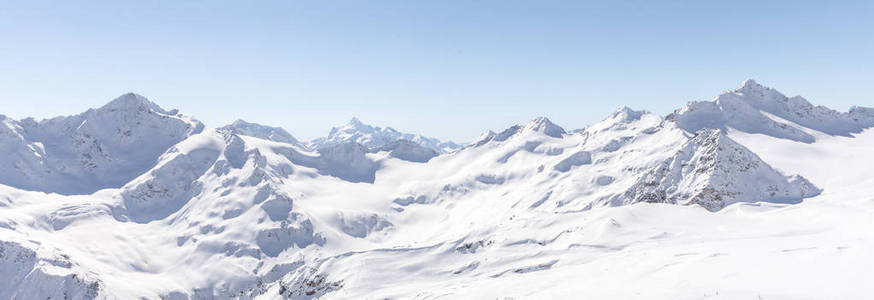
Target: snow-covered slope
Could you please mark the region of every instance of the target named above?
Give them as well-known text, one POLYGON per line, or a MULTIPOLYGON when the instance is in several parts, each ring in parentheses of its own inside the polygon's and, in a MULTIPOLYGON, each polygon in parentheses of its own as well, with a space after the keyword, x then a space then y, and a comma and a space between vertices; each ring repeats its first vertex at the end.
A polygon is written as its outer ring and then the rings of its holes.
POLYGON ((39 121, 32 119, 12 120, 0 115, 0 151, 6 154, 0 157, 0 183, 23 189, 66 194, 87 194, 103 188, 119 187, 155 165, 157 157, 173 145, 202 130, 203 126, 200 122, 174 111, 165 111, 138 94, 124 94, 103 107, 72 116, 55 118, 39 121))
POLYGON ((379 152, 386 151, 391 156, 403 160, 423 163, 440 154, 438 152, 430 148, 428 148, 414 142, 407 140, 397 140, 386 144, 378 148, 371 149, 372 152, 379 152))
MULTIPOLYGON (((487 133, 466 147, 444 154, 410 139, 384 139, 379 146, 365 146, 379 135, 335 140, 316 149, 289 142, 290 133, 254 124, 210 129, 178 113, 165 111, 147 101, 139 114, 117 109, 98 129, 131 128, 188 128, 175 140, 150 152, 148 164, 117 185, 94 185, 74 195, 47 194, 55 185, 19 186, 8 177, 0 177, 0 279, 0 298, 146 299, 391 299, 468 298, 727 299, 868 298, 865 281, 873 268, 874 235, 867 229, 874 225, 874 183, 868 173, 874 166, 874 131, 865 128, 872 109, 856 108, 842 115, 853 121, 823 121, 824 127, 778 115, 777 110, 747 103, 749 90, 719 96, 706 111, 692 104, 666 117, 622 107, 602 121, 571 134, 544 117, 487 133), (153 115, 171 124, 186 121, 192 127, 149 123, 153 115), (767 130, 751 130, 738 124, 766 124, 767 130), (736 106, 726 105, 733 96, 741 99, 736 106)), ((9 131, 34 145, 21 121, 3 120, 9 131)), ((116 146, 115 135, 93 135, 97 143, 116 146)), ((159 140, 153 132, 135 140, 140 146, 159 140)), ((1 166, 4 173, 19 172, 13 164, 1 166)), ((112 151, 114 159, 129 154, 112 151)))
POLYGON ((273 127, 254 123, 250 123, 239 119, 229 125, 222 128, 225 129, 234 130, 237 134, 255 137, 257 138, 286 143, 298 146, 304 146, 300 142, 289 133, 280 127, 273 127))
POLYGON ((702 129, 675 154, 641 177, 626 194, 632 202, 652 202, 690 204, 698 204, 712 211, 716 211, 730 204, 738 201, 757 202, 761 201, 794 203, 817 194, 821 191, 805 179, 797 175, 789 178, 779 173, 745 147, 730 139, 717 129, 702 129))
POLYGON ((678 126, 688 131, 696 131, 703 128, 725 128, 730 127, 744 132, 765 134, 770 136, 808 143, 814 142, 814 136, 807 131, 814 130, 831 135, 850 136, 874 125, 874 113, 871 108, 853 107, 849 112, 839 112, 823 106, 814 106, 801 96, 787 97, 773 89, 765 87, 750 79, 733 91, 725 93, 710 102, 691 102, 667 117, 674 120, 678 126))
POLYGON ((379 148, 398 140, 407 140, 438 152, 439 153, 448 153, 461 148, 461 145, 450 141, 443 142, 438 139, 424 136, 418 134, 402 133, 390 127, 381 127, 368 125, 363 123, 356 118, 352 118, 347 124, 339 127, 332 128, 328 136, 324 138, 319 138, 314 140, 310 143, 310 147, 315 149, 349 142, 356 142, 368 148, 374 149, 379 148))

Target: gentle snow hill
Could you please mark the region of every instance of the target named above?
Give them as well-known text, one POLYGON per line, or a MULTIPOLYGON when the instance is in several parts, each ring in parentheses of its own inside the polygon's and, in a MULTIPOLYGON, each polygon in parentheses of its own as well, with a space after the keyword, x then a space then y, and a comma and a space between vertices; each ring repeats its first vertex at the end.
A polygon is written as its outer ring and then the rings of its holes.
POLYGON ((812 123, 808 117, 796 119, 769 106, 748 103, 755 91, 731 92, 707 104, 690 105, 665 117, 624 107, 597 123, 572 134, 543 117, 496 132, 488 131, 473 144, 445 154, 409 138, 386 139, 384 129, 372 126, 369 134, 356 135, 357 129, 331 131, 335 141, 314 149, 290 143, 284 130, 248 123, 211 130, 175 111, 166 111, 138 96, 126 95, 102 108, 62 119, 64 124, 42 127, 2 118, 0 148, 16 154, 0 160, 0 225, 0 279, 0 298, 144 299, 310 299, 509 298, 688 299, 869 299, 865 287, 874 267, 874 232, 874 184, 868 171, 874 168, 874 131, 865 128, 872 109, 856 108, 829 121, 812 123), (87 165, 72 157, 83 157, 71 139, 87 135, 109 155, 92 174, 126 168, 119 184, 85 182, 82 174, 68 171, 87 165), (28 170, 27 158, 50 170, 65 168, 42 181, 23 180, 14 176, 28 170), (74 182, 82 190, 72 195, 57 194, 58 184, 74 182), (49 139, 32 128, 66 128, 49 139))
POLYGON ((368 125, 363 123, 356 118, 352 118, 348 123, 342 126, 332 128, 328 136, 323 138, 316 139, 310 142, 310 147, 314 149, 350 142, 355 142, 371 149, 376 149, 398 140, 406 140, 418 144, 423 147, 431 149, 439 153, 448 153, 457 150, 463 146, 450 141, 443 142, 438 139, 424 136, 418 134, 402 133, 390 127, 381 127, 368 125))

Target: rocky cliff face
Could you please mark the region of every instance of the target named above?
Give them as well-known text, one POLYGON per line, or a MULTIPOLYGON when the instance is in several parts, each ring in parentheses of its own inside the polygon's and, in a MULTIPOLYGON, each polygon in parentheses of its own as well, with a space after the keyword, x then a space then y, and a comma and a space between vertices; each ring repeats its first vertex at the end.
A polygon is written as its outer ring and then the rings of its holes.
POLYGON ((676 154, 664 161, 656 168, 644 174, 624 195, 627 202, 650 202, 688 205, 697 204, 711 211, 715 211, 735 202, 756 202, 761 201, 783 203, 795 203, 819 193, 819 189, 800 176, 787 177, 775 170, 746 148, 727 137, 719 129, 701 129, 676 154))

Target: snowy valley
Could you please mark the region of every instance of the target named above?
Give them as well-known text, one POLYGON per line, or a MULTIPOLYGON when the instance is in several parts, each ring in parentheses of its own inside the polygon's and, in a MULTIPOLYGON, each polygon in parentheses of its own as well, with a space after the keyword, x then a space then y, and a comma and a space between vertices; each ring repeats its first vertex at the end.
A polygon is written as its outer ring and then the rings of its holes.
POLYGON ((874 108, 856 107, 842 113, 749 81, 709 101, 690 102, 666 116, 622 107, 597 123, 571 133, 544 117, 503 129, 488 130, 471 143, 458 143, 366 124, 356 118, 314 141, 300 141, 284 129, 240 120, 214 129, 177 110, 167 110, 137 94, 125 94, 103 106, 75 115, 44 120, 0 118, 0 222, 0 299, 532 299, 862 299, 871 298, 866 279, 874 274, 874 181, 874 108))

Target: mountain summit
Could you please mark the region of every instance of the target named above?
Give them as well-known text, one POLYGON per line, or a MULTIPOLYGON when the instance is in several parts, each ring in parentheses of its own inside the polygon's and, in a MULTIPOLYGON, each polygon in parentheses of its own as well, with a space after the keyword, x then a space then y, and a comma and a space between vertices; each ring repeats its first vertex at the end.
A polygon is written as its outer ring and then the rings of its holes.
POLYGON ((669 115, 668 119, 674 121, 683 129, 694 132, 703 128, 733 128, 744 132, 765 134, 771 136, 806 143, 815 142, 815 137, 803 128, 812 129, 829 135, 850 136, 874 125, 874 117, 863 108, 854 108, 847 112, 839 112, 824 106, 814 106, 801 96, 788 97, 774 89, 764 86, 749 78, 737 89, 722 94, 711 101, 690 102, 684 107, 669 115))
POLYGON ((368 148, 376 149, 398 140, 406 140, 418 144, 423 147, 431 149, 440 153, 446 153, 454 151, 462 147, 460 145, 450 141, 441 141, 438 139, 416 134, 404 133, 389 127, 384 127, 372 126, 364 123, 354 116, 348 123, 342 126, 332 128, 327 137, 313 140, 310 144, 310 148, 317 148, 350 142, 355 142, 363 145, 368 148))
POLYGON ((164 110, 144 97, 129 92, 96 109, 91 109, 78 115, 59 117, 38 121, 29 118, 18 121, 7 119, 3 120, 5 133, 0 138, 0 149, 6 150, 4 156, 0 158, 0 183, 20 188, 67 194, 88 194, 104 188, 117 188, 153 167, 158 157, 175 144, 203 130, 205 126, 195 119, 177 112, 164 110))
POLYGON ((551 137, 557 138, 561 138, 566 132, 563 128, 555 124, 545 117, 539 117, 526 124, 525 129, 530 131, 539 132, 551 137))

